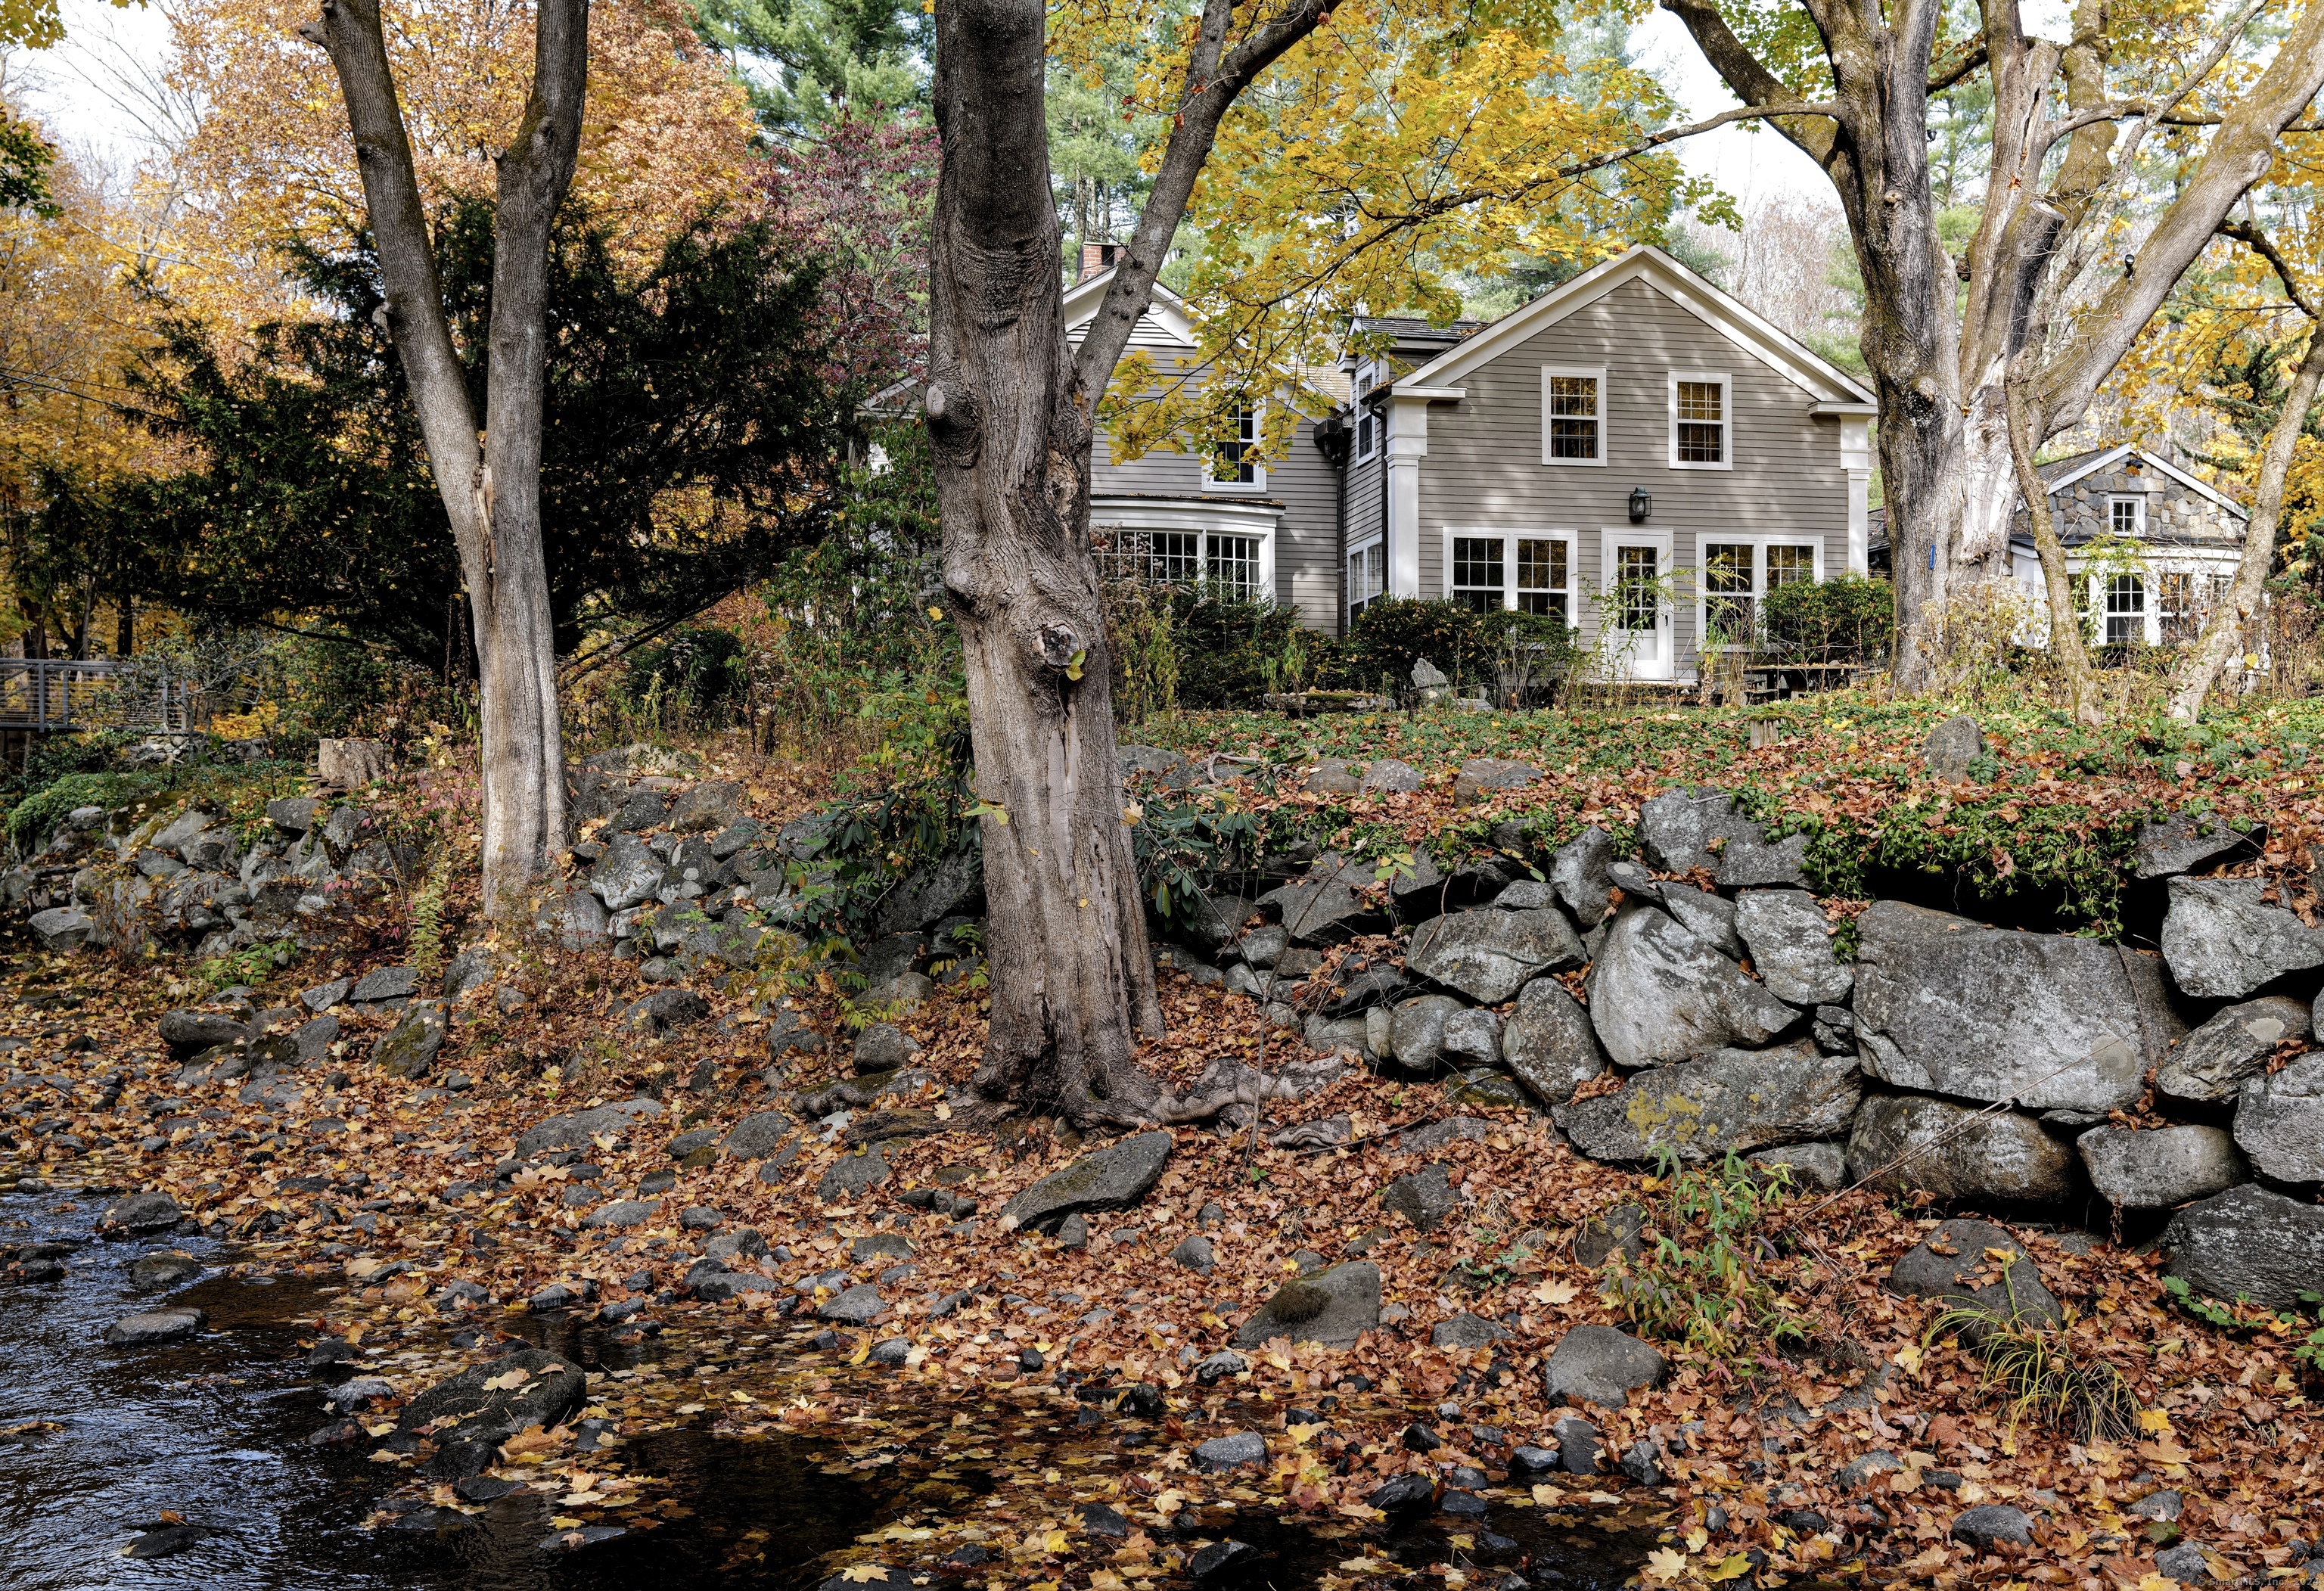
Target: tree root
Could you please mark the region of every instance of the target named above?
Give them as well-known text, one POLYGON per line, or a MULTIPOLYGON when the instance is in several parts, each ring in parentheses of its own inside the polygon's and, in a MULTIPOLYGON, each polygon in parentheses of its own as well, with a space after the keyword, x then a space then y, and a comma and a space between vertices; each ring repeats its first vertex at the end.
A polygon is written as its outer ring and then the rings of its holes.
POLYGON ((1229 1059, 1214 1059, 1183 1096, 1165 1090, 1149 1108, 1152 1121, 1163 1124, 1183 1124, 1208 1120, 1236 1105, 1255 1110, 1272 1101, 1296 1101, 1329 1087, 1346 1074, 1348 1068, 1337 1056, 1325 1056, 1314 1060, 1294 1063, 1271 1075, 1229 1059))

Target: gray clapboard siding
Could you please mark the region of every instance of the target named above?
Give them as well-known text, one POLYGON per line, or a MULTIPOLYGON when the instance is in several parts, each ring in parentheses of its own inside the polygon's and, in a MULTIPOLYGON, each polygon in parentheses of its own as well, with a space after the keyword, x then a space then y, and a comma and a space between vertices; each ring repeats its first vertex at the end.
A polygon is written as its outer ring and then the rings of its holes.
MULTIPOLYGON (((1814 396, 1644 281, 1628 281, 1459 380, 1463 400, 1432 404, 1420 481, 1420 581, 1424 597, 1445 592, 1444 528, 1449 526, 1569 531, 1575 533, 1575 583, 1585 642, 1595 637, 1587 594, 1599 588, 1600 532, 1628 525, 1627 498, 1635 486, 1653 494, 1651 529, 1670 532, 1674 567, 1684 572, 1699 568, 1701 542, 1726 534, 1799 536, 1820 542, 1821 573, 1829 578, 1848 566, 1847 488, 1840 458, 1838 421, 1810 416, 1814 396), (1545 465, 1542 460, 1542 378, 1543 365, 1604 366, 1608 464, 1600 467, 1545 465), (1676 470, 1669 465, 1669 377, 1672 371, 1717 371, 1731 375, 1730 470, 1676 470)), ((1681 672, 1693 667, 1696 626, 1692 601, 1681 601, 1674 615, 1676 657, 1681 672)), ((1354 540, 1357 494, 1351 493, 1351 541, 1354 540)))

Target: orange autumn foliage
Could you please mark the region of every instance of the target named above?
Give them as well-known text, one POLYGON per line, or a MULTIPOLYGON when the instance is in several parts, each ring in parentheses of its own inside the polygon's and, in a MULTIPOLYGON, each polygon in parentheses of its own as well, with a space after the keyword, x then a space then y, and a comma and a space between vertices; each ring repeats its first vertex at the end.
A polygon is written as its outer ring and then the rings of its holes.
MULTIPOLYGON (((186 228, 216 268, 234 264, 267 276, 273 246, 290 236, 327 247, 343 245, 364 223, 363 196, 341 96, 327 56, 295 32, 313 13, 312 0, 198 0, 174 14, 175 87, 208 107, 173 165, 185 195, 186 228)), ((696 40, 676 0, 613 0, 592 10, 587 113, 572 198, 608 228, 617 260, 642 266, 686 221, 729 198, 742 181, 752 130, 742 93, 696 40)), ((519 122, 532 70, 532 20, 530 7, 441 1, 386 8, 388 44, 425 200, 433 211, 455 198, 493 193, 495 155, 519 122)))

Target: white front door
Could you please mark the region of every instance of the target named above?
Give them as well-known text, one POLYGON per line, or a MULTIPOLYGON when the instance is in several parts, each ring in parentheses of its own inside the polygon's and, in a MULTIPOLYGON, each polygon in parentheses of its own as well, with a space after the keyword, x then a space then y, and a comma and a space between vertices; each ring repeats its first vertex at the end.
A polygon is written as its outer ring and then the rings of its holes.
POLYGON ((1600 642, 1614 678, 1662 681, 1674 678, 1672 590, 1672 545, 1669 532, 1620 527, 1603 532, 1601 578, 1608 599, 1602 606, 1606 627, 1600 642))

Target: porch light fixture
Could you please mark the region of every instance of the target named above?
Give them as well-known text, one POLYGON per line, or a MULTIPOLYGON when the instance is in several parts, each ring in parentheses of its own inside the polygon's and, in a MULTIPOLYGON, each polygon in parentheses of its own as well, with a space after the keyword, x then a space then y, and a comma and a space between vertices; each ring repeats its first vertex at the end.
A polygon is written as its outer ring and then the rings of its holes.
POLYGON ((1652 501, 1650 494, 1643 487, 1634 486, 1628 498, 1628 508, 1630 523, 1642 523, 1647 521, 1651 513, 1652 501))

